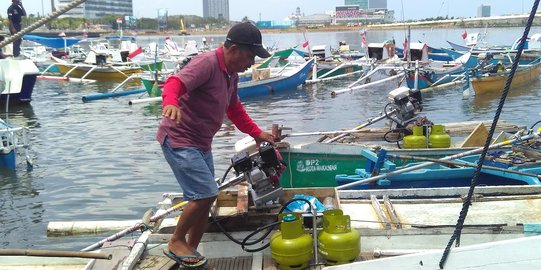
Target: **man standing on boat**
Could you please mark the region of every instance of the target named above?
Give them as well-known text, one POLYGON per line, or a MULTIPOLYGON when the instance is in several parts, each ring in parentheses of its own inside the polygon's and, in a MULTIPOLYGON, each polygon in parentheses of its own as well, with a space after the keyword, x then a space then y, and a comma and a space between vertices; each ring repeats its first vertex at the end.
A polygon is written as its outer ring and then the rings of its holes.
MULTIPOLYGON (((21 26, 22 16, 26 16, 26 12, 20 0, 12 0, 12 5, 7 9, 9 24, 9 28, 11 35, 15 35, 17 32, 21 31, 21 26)), ((13 42, 13 57, 18 57, 20 54, 20 48, 22 40, 18 39, 13 42)))
POLYGON ((197 252, 197 248, 207 226, 210 208, 218 194, 218 186, 215 180, 211 145, 214 136, 220 129, 226 114, 239 130, 253 137, 258 145, 264 141, 274 144, 272 135, 261 130, 252 120, 246 112, 238 97, 237 88, 239 79, 238 72, 243 72, 252 66, 256 55, 264 59, 271 56, 262 46, 262 38, 259 29, 248 22, 234 25, 228 33, 223 47, 196 56, 175 75, 168 78, 163 88, 162 100, 163 118, 157 132, 157 139, 160 143, 165 157, 182 189, 184 198, 188 202, 184 208, 174 233, 164 253, 169 257, 185 267, 197 267, 206 265, 206 258, 197 252))

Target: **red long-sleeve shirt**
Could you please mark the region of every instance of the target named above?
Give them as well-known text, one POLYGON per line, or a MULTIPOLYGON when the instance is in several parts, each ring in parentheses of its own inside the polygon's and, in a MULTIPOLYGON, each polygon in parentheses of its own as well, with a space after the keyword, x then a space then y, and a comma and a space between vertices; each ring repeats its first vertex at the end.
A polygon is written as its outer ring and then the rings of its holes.
POLYGON ((173 105, 179 107, 181 111, 181 120, 178 124, 168 118, 164 118, 158 130, 157 139, 162 144, 167 135, 172 148, 192 146, 198 147, 205 151, 210 151, 212 139, 221 126, 225 115, 243 132, 255 138, 260 135, 262 131, 249 116, 241 103, 237 93, 238 75, 228 71, 223 58, 223 49, 219 48, 215 51, 200 55, 191 60, 178 74, 168 78, 163 88, 162 95, 162 106, 173 105))

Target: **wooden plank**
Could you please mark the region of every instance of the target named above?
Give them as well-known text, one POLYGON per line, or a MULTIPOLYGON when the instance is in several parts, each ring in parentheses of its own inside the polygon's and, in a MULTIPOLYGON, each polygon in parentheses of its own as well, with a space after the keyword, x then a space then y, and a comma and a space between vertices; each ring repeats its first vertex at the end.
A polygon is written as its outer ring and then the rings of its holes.
POLYGON ((276 269, 276 265, 274 261, 273 260, 270 255, 265 255, 263 258, 263 263, 262 270, 274 270, 276 269))
POLYGON ((239 214, 243 214, 248 212, 248 184, 246 183, 242 183, 238 185, 237 205, 237 213, 239 214))
POLYGON ((481 123, 472 131, 472 132, 463 142, 460 147, 480 147, 484 145, 488 136, 488 131, 485 125, 481 123))
POLYGON ((129 255, 130 251, 131 250, 127 247, 132 245, 132 240, 116 240, 118 241, 104 243, 102 250, 106 251, 111 252, 112 256, 112 260, 97 260, 94 264, 91 269, 97 269, 95 270, 104 269, 120 269, 125 258, 129 255))
POLYGON ((209 268, 210 270, 212 266, 214 269, 225 270, 251 270, 251 256, 244 256, 240 257, 236 257, 220 258, 209 259, 209 268))
POLYGON ((135 266, 134 270, 167 270, 174 269, 176 270, 178 266, 174 261, 164 256, 154 256, 148 255, 135 266))

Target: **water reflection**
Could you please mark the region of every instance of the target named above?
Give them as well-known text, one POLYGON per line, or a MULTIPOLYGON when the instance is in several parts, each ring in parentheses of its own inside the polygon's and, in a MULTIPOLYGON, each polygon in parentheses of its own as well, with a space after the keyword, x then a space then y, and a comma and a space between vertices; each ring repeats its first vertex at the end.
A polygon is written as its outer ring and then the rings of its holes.
MULTIPOLYGON (((503 89, 500 91, 496 91, 474 96, 470 98, 471 100, 471 108, 472 112, 476 113, 480 112, 484 113, 490 111, 493 109, 497 108, 498 104, 500 101, 503 89)), ((536 95, 540 87, 540 83, 538 79, 530 84, 518 87, 514 87, 510 89, 506 98, 506 104, 510 104, 536 95)))

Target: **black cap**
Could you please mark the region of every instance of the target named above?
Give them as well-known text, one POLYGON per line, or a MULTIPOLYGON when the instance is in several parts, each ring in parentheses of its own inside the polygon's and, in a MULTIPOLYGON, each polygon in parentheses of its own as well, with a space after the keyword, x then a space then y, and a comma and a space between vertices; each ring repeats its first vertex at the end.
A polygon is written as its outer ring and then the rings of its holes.
POLYGON ((249 22, 243 22, 235 25, 230 29, 225 40, 233 43, 250 47, 250 48, 255 54, 261 58, 267 58, 272 55, 266 50, 264 48, 262 44, 262 38, 260 30, 255 26, 249 22))

